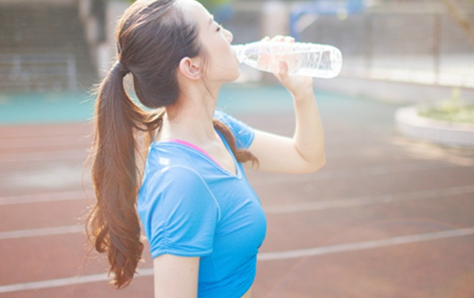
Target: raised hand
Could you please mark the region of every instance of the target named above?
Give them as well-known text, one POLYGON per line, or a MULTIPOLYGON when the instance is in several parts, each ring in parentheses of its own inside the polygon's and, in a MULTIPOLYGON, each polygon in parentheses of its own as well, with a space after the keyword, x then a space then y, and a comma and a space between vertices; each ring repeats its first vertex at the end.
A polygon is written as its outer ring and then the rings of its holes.
MULTIPOLYGON (((311 93, 313 92, 313 77, 304 76, 288 75, 288 64, 292 64, 294 57, 282 53, 282 55, 277 55, 276 57, 279 61, 278 69, 272 72, 275 76, 286 89, 295 97, 300 97, 300 95, 311 93)), ((260 41, 267 41, 289 43, 295 42, 294 37, 278 35, 272 38, 266 37, 260 41)), ((270 58, 275 60, 275 57, 270 58)), ((260 62, 265 63, 265 60, 260 62)))

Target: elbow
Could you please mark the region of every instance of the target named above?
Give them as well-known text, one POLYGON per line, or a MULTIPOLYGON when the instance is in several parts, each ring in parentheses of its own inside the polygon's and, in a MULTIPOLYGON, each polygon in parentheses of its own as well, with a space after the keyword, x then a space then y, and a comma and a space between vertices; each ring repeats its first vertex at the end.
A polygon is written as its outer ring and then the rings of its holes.
POLYGON ((315 165, 314 165, 313 169, 313 173, 318 171, 324 167, 326 163, 326 160, 324 156, 323 156, 319 162, 315 165))
POLYGON ((309 164, 308 169, 307 167, 306 173, 309 174, 314 173, 318 171, 325 166, 326 162, 326 159, 324 155, 323 155, 315 161, 309 164))
POLYGON ((318 171, 324 167, 326 163, 325 149, 323 144, 322 147, 318 148, 319 149, 314 152, 315 153, 311 161, 312 161, 310 164, 310 173, 314 173, 318 171))
POLYGON ((326 164, 326 160, 324 148, 320 148, 322 149, 316 150, 314 151, 312 155, 307 157, 307 158, 300 154, 300 156, 304 162, 303 162, 301 167, 299 168, 298 173, 305 174, 309 174, 314 173, 320 170, 326 164))

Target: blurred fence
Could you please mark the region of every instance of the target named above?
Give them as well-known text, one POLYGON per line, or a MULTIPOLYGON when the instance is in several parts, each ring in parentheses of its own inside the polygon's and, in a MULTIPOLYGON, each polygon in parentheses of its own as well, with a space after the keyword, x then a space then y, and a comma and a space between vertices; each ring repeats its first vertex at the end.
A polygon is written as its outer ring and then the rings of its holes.
POLYGON ((41 1, 0 1, 0 92, 7 91, 11 92, 48 91, 87 89, 95 82, 95 69, 90 57, 85 37, 83 25, 79 17, 76 1, 63 1, 66 3, 41 3, 41 1))
POLYGON ((74 55, 61 53, 31 53, 27 54, 0 54, 0 89, 19 90, 76 90, 78 86, 76 68, 76 61, 74 55))
MULTIPOLYGON (((341 75, 347 77, 418 83, 422 84, 474 88, 474 49, 468 42, 463 32, 446 11, 445 7, 437 0, 386 1, 378 0, 365 0, 365 3, 373 3, 359 13, 311 16, 305 20, 300 36, 302 41, 330 44, 340 48, 343 54, 344 64, 341 75)), ((38 7, 30 5, 4 5, 0 10, 0 51, 3 55, 0 73, 3 82, 0 86, 0 90, 23 89, 34 90, 38 89, 30 79, 41 74, 67 72, 60 80, 51 79, 47 89, 56 88, 75 89, 78 85, 87 87, 93 83, 95 70, 88 53, 87 44, 84 38, 84 29, 76 7, 52 6, 38 7), (51 53, 74 54, 77 71, 76 78, 73 78, 71 64, 68 59, 57 58, 63 66, 53 66, 50 58, 15 58, 17 53, 51 53), (38 66, 32 66, 32 60, 40 62, 38 66), (30 66, 23 62, 29 60, 30 66)), ((231 5, 230 11, 224 11, 227 19, 223 24, 234 33, 234 44, 250 42, 257 40, 268 34, 268 20, 273 18, 266 10, 270 1, 256 0, 235 0, 231 5)), ((301 1, 281 0, 286 10, 282 18, 289 17, 291 10, 301 1)), ((468 11, 474 5, 467 5, 462 8, 474 21, 474 10, 468 11)), ((283 24, 288 21, 273 17, 274 21, 283 24)), ((112 40, 110 48, 115 52, 115 42, 112 40)), ((303 2, 307 4, 316 3, 315 0, 303 2)), ((287 31, 280 34, 289 34, 289 25, 287 31)))
MULTIPOLYGON (((341 16, 318 16, 314 22, 301 32, 301 41, 329 44, 333 45, 341 49, 344 59, 344 65, 341 76, 427 84, 474 88, 474 49, 469 43, 462 30, 455 22, 440 3, 432 2, 422 3, 403 3, 392 5, 381 5, 369 8, 360 14, 341 16)), ((472 21, 474 13, 466 11, 472 21)))

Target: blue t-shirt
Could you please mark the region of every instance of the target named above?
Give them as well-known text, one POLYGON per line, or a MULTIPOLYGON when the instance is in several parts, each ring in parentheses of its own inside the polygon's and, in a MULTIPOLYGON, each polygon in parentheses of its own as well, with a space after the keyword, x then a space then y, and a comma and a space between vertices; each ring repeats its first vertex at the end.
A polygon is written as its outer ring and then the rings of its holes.
MULTIPOLYGON (((177 142, 155 142, 151 145, 145 168, 143 183, 138 196, 137 209, 150 245, 153 258, 163 254, 200 257, 200 264, 198 284, 198 297, 220 297, 237 298, 245 294, 254 281, 256 270, 256 256, 266 234, 266 219, 258 197, 248 182, 241 163, 237 162, 225 138, 216 129, 233 159, 237 170, 236 175, 225 170, 203 152, 177 142)), ((236 139, 237 148, 247 149, 253 141, 254 132, 252 128, 222 112, 216 111, 214 117, 224 123, 231 131, 236 139)))

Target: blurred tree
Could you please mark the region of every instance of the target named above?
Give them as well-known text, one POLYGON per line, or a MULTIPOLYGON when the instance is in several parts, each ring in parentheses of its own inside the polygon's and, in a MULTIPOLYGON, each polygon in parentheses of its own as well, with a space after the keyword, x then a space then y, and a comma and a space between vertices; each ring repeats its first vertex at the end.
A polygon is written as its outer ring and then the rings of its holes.
MULTIPOLYGON (((472 23, 464 12, 464 11, 460 4, 454 0, 442 0, 447 9, 449 13, 457 23, 459 27, 461 27, 465 34, 472 47, 474 48, 474 27, 472 23)), ((474 5, 474 0, 463 0, 468 5, 474 5)))
POLYGON ((201 3, 209 10, 212 10, 221 6, 227 3, 233 1, 231 0, 197 0, 201 3))

